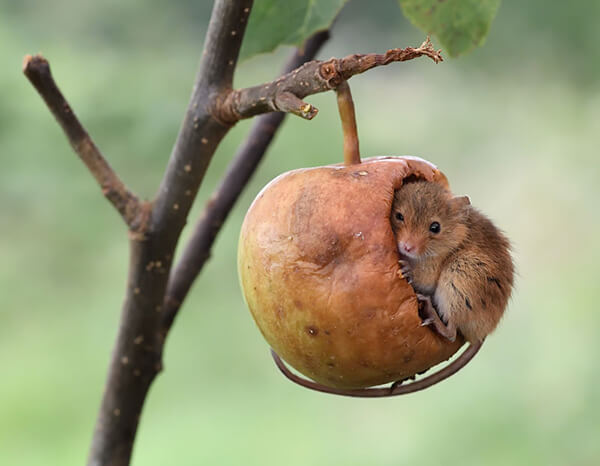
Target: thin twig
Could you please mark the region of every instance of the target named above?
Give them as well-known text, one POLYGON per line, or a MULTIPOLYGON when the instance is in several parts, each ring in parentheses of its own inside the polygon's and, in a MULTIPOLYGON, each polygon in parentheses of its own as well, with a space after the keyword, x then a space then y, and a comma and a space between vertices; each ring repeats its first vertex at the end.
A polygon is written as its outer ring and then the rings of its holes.
POLYGON ((339 59, 335 58, 325 61, 311 61, 274 81, 257 86, 233 91, 226 95, 225 99, 218 108, 218 117, 222 122, 233 123, 241 119, 268 112, 281 111, 289 112, 310 120, 317 114, 317 109, 301 100, 306 96, 335 89, 341 82, 375 67, 386 65, 390 63, 410 60, 422 56, 430 57, 436 64, 442 61, 441 51, 436 51, 428 38, 420 47, 388 50, 385 54, 355 54, 339 59))
MULTIPOLYGON (((215 239, 232 208, 258 166, 285 117, 285 113, 278 112, 260 116, 253 125, 246 140, 240 148, 219 185, 211 196, 179 261, 172 271, 167 290, 163 313, 164 317, 163 326, 168 329, 171 325, 190 288, 210 256, 210 252, 215 239)), ((312 60, 329 37, 329 31, 320 31, 307 40, 303 47, 294 53, 284 68, 283 74, 289 72, 308 60, 312 60)))
POLYGON ((48 61, 42 55, 28 55, 24 58, 23 67, 23 72, 41 96, 60 125, 74 150, 100 185, 103 194, 113 205, 130 228, 135 231, 142 229, 146 216, 140 215, 143 211, 141 202, 124 184, 108 163, 78 119, 53 79, 48 61))

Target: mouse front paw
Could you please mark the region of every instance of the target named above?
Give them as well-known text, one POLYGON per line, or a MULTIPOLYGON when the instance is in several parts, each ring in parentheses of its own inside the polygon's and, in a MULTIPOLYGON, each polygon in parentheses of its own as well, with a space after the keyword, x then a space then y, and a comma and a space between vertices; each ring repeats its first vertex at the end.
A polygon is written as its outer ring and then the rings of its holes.
POLYGON ((410 285, 413 282, 412 271, 411 267, 408 261, 401 259, 398 262, 400 266, 400 270, 402 274, 402 276, 410 285))

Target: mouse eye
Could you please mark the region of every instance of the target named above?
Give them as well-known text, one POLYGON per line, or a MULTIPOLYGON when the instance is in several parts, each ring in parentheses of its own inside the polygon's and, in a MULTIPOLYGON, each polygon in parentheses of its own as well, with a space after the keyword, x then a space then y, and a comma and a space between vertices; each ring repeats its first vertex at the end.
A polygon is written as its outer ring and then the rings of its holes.
POLYGON ((402 213, 398 212, 396 212, 395 215, 395 219, 399 221, 404 221, 404 217, 402 213))
POLYGON ((438 223, 440 222, 432 222, 428 230, 435 234, 439 233, 441 230, 441 225, 438 223))

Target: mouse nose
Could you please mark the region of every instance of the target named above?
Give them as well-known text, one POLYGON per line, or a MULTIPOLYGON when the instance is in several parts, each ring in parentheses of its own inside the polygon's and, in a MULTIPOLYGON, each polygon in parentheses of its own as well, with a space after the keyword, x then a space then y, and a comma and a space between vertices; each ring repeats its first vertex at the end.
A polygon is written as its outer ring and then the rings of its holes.
POLYGON ((406 242, 401 242, 399 243, 400 251, 403 252, 409 253, 412 252, 414 249, 414 245, 411 244, 406 242))

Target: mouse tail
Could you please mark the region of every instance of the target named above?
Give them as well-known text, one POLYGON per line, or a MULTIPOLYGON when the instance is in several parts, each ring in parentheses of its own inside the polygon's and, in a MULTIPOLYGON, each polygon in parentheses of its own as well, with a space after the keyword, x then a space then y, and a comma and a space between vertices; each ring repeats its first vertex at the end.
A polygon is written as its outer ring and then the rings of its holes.
POLYGON ((469 363, 482 347, 484 340, 476 343, 470 343, 469 347, 448 365, 436 372, 428 376, 408 384, 403 384, 400 382, 394 382, 390 387, 376 388, 352 389, 339 389, 326 386, 299 376, 291 372, 275 351, 271 349, 272 356, 277 366, 284 376, 293 382, 306 388, 316 391, 344 396, 355 397, 367 397, 371 398, 397 396, 416 392, 430 387, 450 377, 459 371, 469 363))

